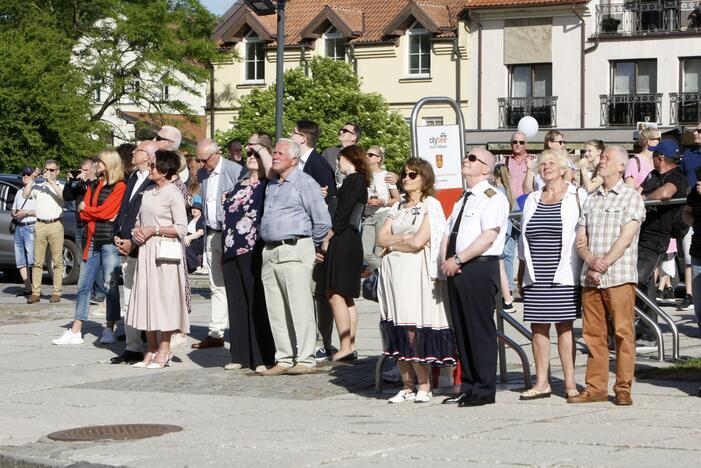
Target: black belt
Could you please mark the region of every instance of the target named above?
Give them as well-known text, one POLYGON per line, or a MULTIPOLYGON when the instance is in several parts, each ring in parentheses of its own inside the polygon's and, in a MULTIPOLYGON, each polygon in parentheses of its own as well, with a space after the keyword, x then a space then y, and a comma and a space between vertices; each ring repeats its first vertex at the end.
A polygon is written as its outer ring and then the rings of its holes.
POLYGON ((485 256, 479 256, 472 259, 464 263, 466 264, 477 263, 481 262, 496 261, 500 259, 500 257, 495 255, 489 255, 485 256))
POLYGON ((17 225, 22 226, 28 226, 33 225, 37 222, 36 221, 33 221, 29 222, 18 222, 17 225))
POLYGON ((208 227, 207 226, 207 231, 209 232, 213 232, 220 233, 224 230, 220 229, 216 229, 208 227))
POLYGON ((42 220, 44 219, 37 219, 37 223, 38 222, 46 224, 49 224, 60 221, 61 218, 60 217, 58 218, 42 220))
POLYGON ((292 238, 280 240, 278 241, 269 241, 265 243, 266 247, 274 248, 277 247, 284 245, 296 245, 298 241, 298 240, 307 238, 310 236, 300 236, 292 238))

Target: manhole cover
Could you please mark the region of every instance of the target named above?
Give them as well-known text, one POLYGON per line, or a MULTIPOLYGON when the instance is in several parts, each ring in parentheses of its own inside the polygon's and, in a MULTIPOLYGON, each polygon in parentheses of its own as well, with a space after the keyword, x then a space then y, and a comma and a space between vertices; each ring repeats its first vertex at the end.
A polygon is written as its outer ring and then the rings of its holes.
POLYGON ((86 441, 109 440, 124 440, 148 438, 162 435, 167 433, 182 431, 182 427, 173 425, 155 424, 117 424, 115 425, 89 426, 69 429, 51 433, 47 437, 53 440, 62 441, 86 441))

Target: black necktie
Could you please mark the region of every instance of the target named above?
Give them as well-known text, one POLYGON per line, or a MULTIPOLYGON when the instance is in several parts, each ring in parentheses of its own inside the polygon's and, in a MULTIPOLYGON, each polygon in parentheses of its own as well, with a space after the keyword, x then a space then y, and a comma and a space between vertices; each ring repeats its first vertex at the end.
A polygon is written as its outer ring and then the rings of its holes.
POLYGON ((472 192, 466 191, 463 197, 463 204, 459 212, 456 220, 450 234, 446 252, 446 259, 452 258, 456 253, 456 243, 460 225, 465 207, 468 197, 472 195, 472 192))

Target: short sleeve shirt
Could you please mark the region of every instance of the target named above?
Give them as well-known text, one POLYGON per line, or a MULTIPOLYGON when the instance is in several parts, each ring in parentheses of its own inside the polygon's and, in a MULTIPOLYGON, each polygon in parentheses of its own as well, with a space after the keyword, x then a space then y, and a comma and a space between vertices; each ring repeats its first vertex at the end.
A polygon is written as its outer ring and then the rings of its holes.
POLYGON ((655 167, 646 158, 636 155, 629 159, 625 167, 624 180, 631 176, 634 179, 636 188, 640 187, 655 167))
MULTIPOLYGON (((578 224, 585 227, 588 239, 588 247, 594 256, 601 257, 607 253, 615 241, 620 235, 622 227, 633 220, 641 225, 645 218, 645 209, 641 195, 635 190, 620 180, 614 188, 606 193, 602 185, 587 198, 582 208, 582 212, 578 224)), ((638 233, 634 238, 622 256, 608 268, 606 272, 601 275, 599 285, 591 284, 586 281, 587 265, 583 266, 581 278, 583 286, 588 287, 608 288, 627 283, 637 283, 638 233)))

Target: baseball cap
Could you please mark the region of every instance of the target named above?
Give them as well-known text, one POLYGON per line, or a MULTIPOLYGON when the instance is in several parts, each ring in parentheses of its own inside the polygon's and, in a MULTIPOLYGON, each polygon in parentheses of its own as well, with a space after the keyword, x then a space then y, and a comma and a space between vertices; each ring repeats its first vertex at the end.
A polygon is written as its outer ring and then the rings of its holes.
POLYGON ((673 160, 677 160, 681 158, 680 150, 676 142, 672 140, 666 139, 668 140, 663 140, 657 145, 648 147, 649 150, 655 152, 659 153, 665 157, 673 160))
POLYGON ((191 209, 200 209, 198 210, 203 211, 203 207, 201 203, 197 202, 194 202, 191 207, 191 209))
POLYGON ((27 167, 26 167, 21 171, 21 175, 24 176, 28 176, 33 174, 34 173, 34 169, 27 167))

